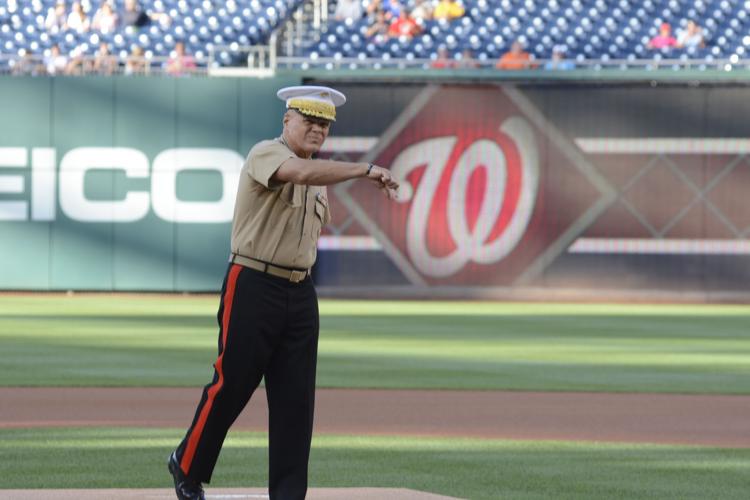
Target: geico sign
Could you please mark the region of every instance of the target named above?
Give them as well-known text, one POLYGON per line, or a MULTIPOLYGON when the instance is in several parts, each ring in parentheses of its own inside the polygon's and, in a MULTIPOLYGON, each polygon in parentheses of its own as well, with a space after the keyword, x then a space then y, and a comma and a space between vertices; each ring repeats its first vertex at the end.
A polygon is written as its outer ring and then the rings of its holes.
MULTIPOLYGON (((225 149, 178 148, 165 150, 156 156, 151 165, 143 152, 130 148, 113 148, 81 147, 69 151, 61 160, 59 170, 55 168, 56 152, 54 148, 34 148, 30 150, 31 181, 30 194, 30 214, 28 201, 0 200, 0 220, 30 220, 47 221, 55 219, 57 192, 61 210, 69 218, 84 222, 133 222, 145 217, 151 208, 158 217, 167 221, 185 223, 220 223, 231 221, 240 170, 244 160, 236 151, 225 149), (87 173, 102 170, 122 171, 128 179, 151 179, 150 190, 129 190, 123 199, 111 200, 92 200, 87 198, 84 188, 87 173), (178 173, 191 170, 216 170, 222 176, 222 197, 216 201, 186 201, 178 199, 176 185, 178 173)), ((29 151, 25 148, 0 148, 0 169, 29 167, 29 151)), ((26 192, 24 175, 0 171, 0 194, 22 194, 26 192)))

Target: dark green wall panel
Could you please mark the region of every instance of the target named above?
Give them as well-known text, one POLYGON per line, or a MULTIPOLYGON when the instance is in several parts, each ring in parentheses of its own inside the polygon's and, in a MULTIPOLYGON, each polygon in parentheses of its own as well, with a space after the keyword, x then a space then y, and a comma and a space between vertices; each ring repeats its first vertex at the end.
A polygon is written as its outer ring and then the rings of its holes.
MULTIPOLYGON (((0 82, 0 148, 23 148, 27 165, 0 168, 0 175, 22 177, 24 193, 0 193, 0 203, 19 202, 26 203, 25 220, 0 220, 0 288, 48 290, 156 290, 170 291, 219 289, 226 265, 231 225, 228 219, 221 222, 174 222, 156 212, 153 201, 154 161, 158 155, 174 148, 191 148, 235 154, 238 169, 250 146, 261 139, 275 137, 279 133, 284 104, 274 96, 279 87, 301 83, 293 77, 258 80, 246 79, 89 77, 85 78, 37 78, 1 77, 0 82), (60 187, 60 167, 66 155, 78 148, 107 148, 109 157, 90 155, 91 161, 108 163, 110 168, 89 169, 83 176, 83 195, 91 202, 121 202, 127 194, 148 197, 147 210, 133 220, 113 221, 118 210, 99 206, 83 211, 85 217, 103 217, 106 221, 82 221, 68 215, 60 199, 61 190, 68 201, 72 190, 60 187), (53 179, 50 189, 38 191, 37 202, 52 207, 51 222, 32 215, 32 150, 44 147, 55 154, 45 174, 53 179), (120 156, 143 155, 146 159, 145 173, 128 176, 119 166, 120 156)), ((176 174, 176 198, 188 202, 215 202, 222 198, 223 186, 221 174, 210 166, 176 174)), ((69 168, 70 173, 84 170, 69 168)))

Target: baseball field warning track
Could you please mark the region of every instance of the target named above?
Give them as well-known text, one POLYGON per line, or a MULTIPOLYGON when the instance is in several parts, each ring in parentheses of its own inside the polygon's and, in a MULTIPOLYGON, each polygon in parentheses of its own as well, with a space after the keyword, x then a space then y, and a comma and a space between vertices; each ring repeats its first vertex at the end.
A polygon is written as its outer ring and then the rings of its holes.
MULTIPOLYGON (((317 433, 487 437, 506 439, 596 441, 686 444, 726 447, 750 447, 750 396, 606 393, 417 390, 376 390, 318 389, 315 427, 317 433)), ((187 427, 200 395, 199 388, 33 388, 0 388, 0 428, 12 428, 54 426, 98 426, 187 427)), ((267 411, 264 391, 260 388, 233 428, 237 429, 267 431, 267 411)))

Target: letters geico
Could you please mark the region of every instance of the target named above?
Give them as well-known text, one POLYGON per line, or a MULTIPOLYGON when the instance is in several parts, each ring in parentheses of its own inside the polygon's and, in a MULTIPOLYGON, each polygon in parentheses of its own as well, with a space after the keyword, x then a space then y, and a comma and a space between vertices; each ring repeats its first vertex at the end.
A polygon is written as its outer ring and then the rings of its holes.
POLYGON ((52 148, 33 148, 29 151, 25 148, 0 148, 0 220, 22 221, 26 220, 51 221, 56 218, 58 193, 60 209, 68 218, 83 222, 132 222, 144 218, 151 209, 160 218, 170 222, 187 223, 222 223, 231 221, 239 175, 244 159, 236 152, 228 149, 178 148, 165 150, 157 155, 149 169, 149 160, 143 152, 132 148, 114 148, 82 147, 71 150, 64 155, 57 170, 55 162, 56 150, 52 148), (90 172, 102 170, 122 171, 127 179, 150 179, 150 191, 130 189, 122 200, 94 200, 87 198, 84 187, 86 175, 90 172), (222 197, 216 201, 184 201, 177 197, 177 175, 188 170, 214 170, 220 173, 222 180, 222 197), (8 200, 7 194, 18 197, 26 192, 25 183, 26 177, 23 172, 10 172, 6 169, 25 169, 30 165, 31 169, 29 194, 30 203, 24 200, 8 200))

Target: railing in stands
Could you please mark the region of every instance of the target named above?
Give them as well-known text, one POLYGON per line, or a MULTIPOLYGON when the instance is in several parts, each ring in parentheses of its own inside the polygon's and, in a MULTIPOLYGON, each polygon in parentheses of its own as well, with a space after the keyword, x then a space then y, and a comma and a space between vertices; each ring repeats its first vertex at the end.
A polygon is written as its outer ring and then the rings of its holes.
POLYGON ((114 55, 103 58, 98 56, 92 56, 64 57, 59 64, 50 63, 49 59, 41 55, 28 54, 23 56, 0 54, 0 73, 16 75, 48 76, 117 75, 135 75, 204 76, 208 74, 208 58, 193 58, 194 66, 178 68, 169 65, 170 57, 139 57, 131 56, 123 58, 114 55))
MULTIPOLYGON (((104 62, 97 56, 70 58, 64 68, 59 69, 53 74, 64 75, 121 75, 222 76, 272 76, 277 69, 292 70, 395 70, 474 71, 478 74, 512 73, 495 67, 495 60, 465 62, 460 60, 442 61, 411 58, 399 59, 321 58, 278 56, 276 35, 272 35, 271 44, 266 46, 215 46, 205 58, 195 58, 195 68, 169 69, 169 57, 134 57, 122 58, 112 55, 104 62), (234 64, 229 65, 219 63, 221 53, 229 53, 234 64)), ((653 71, 662 74, 684 70, 719 72, 738 78, 750 78, 750 59, 730 58, 724 59, 667 59, 577 60, 573 69, 602 74, 613 73, 617 70, 653 71)), ((28 55, 21 57, 13 55, 0 55, 0 73, 38 76, 51 74, 47 69, 48 59, 38 55, 28 55)), ((552 60, 538 58, 523 74, 540 73, 563 75, 570 71, 546 69, 545 65, 552 60)))

